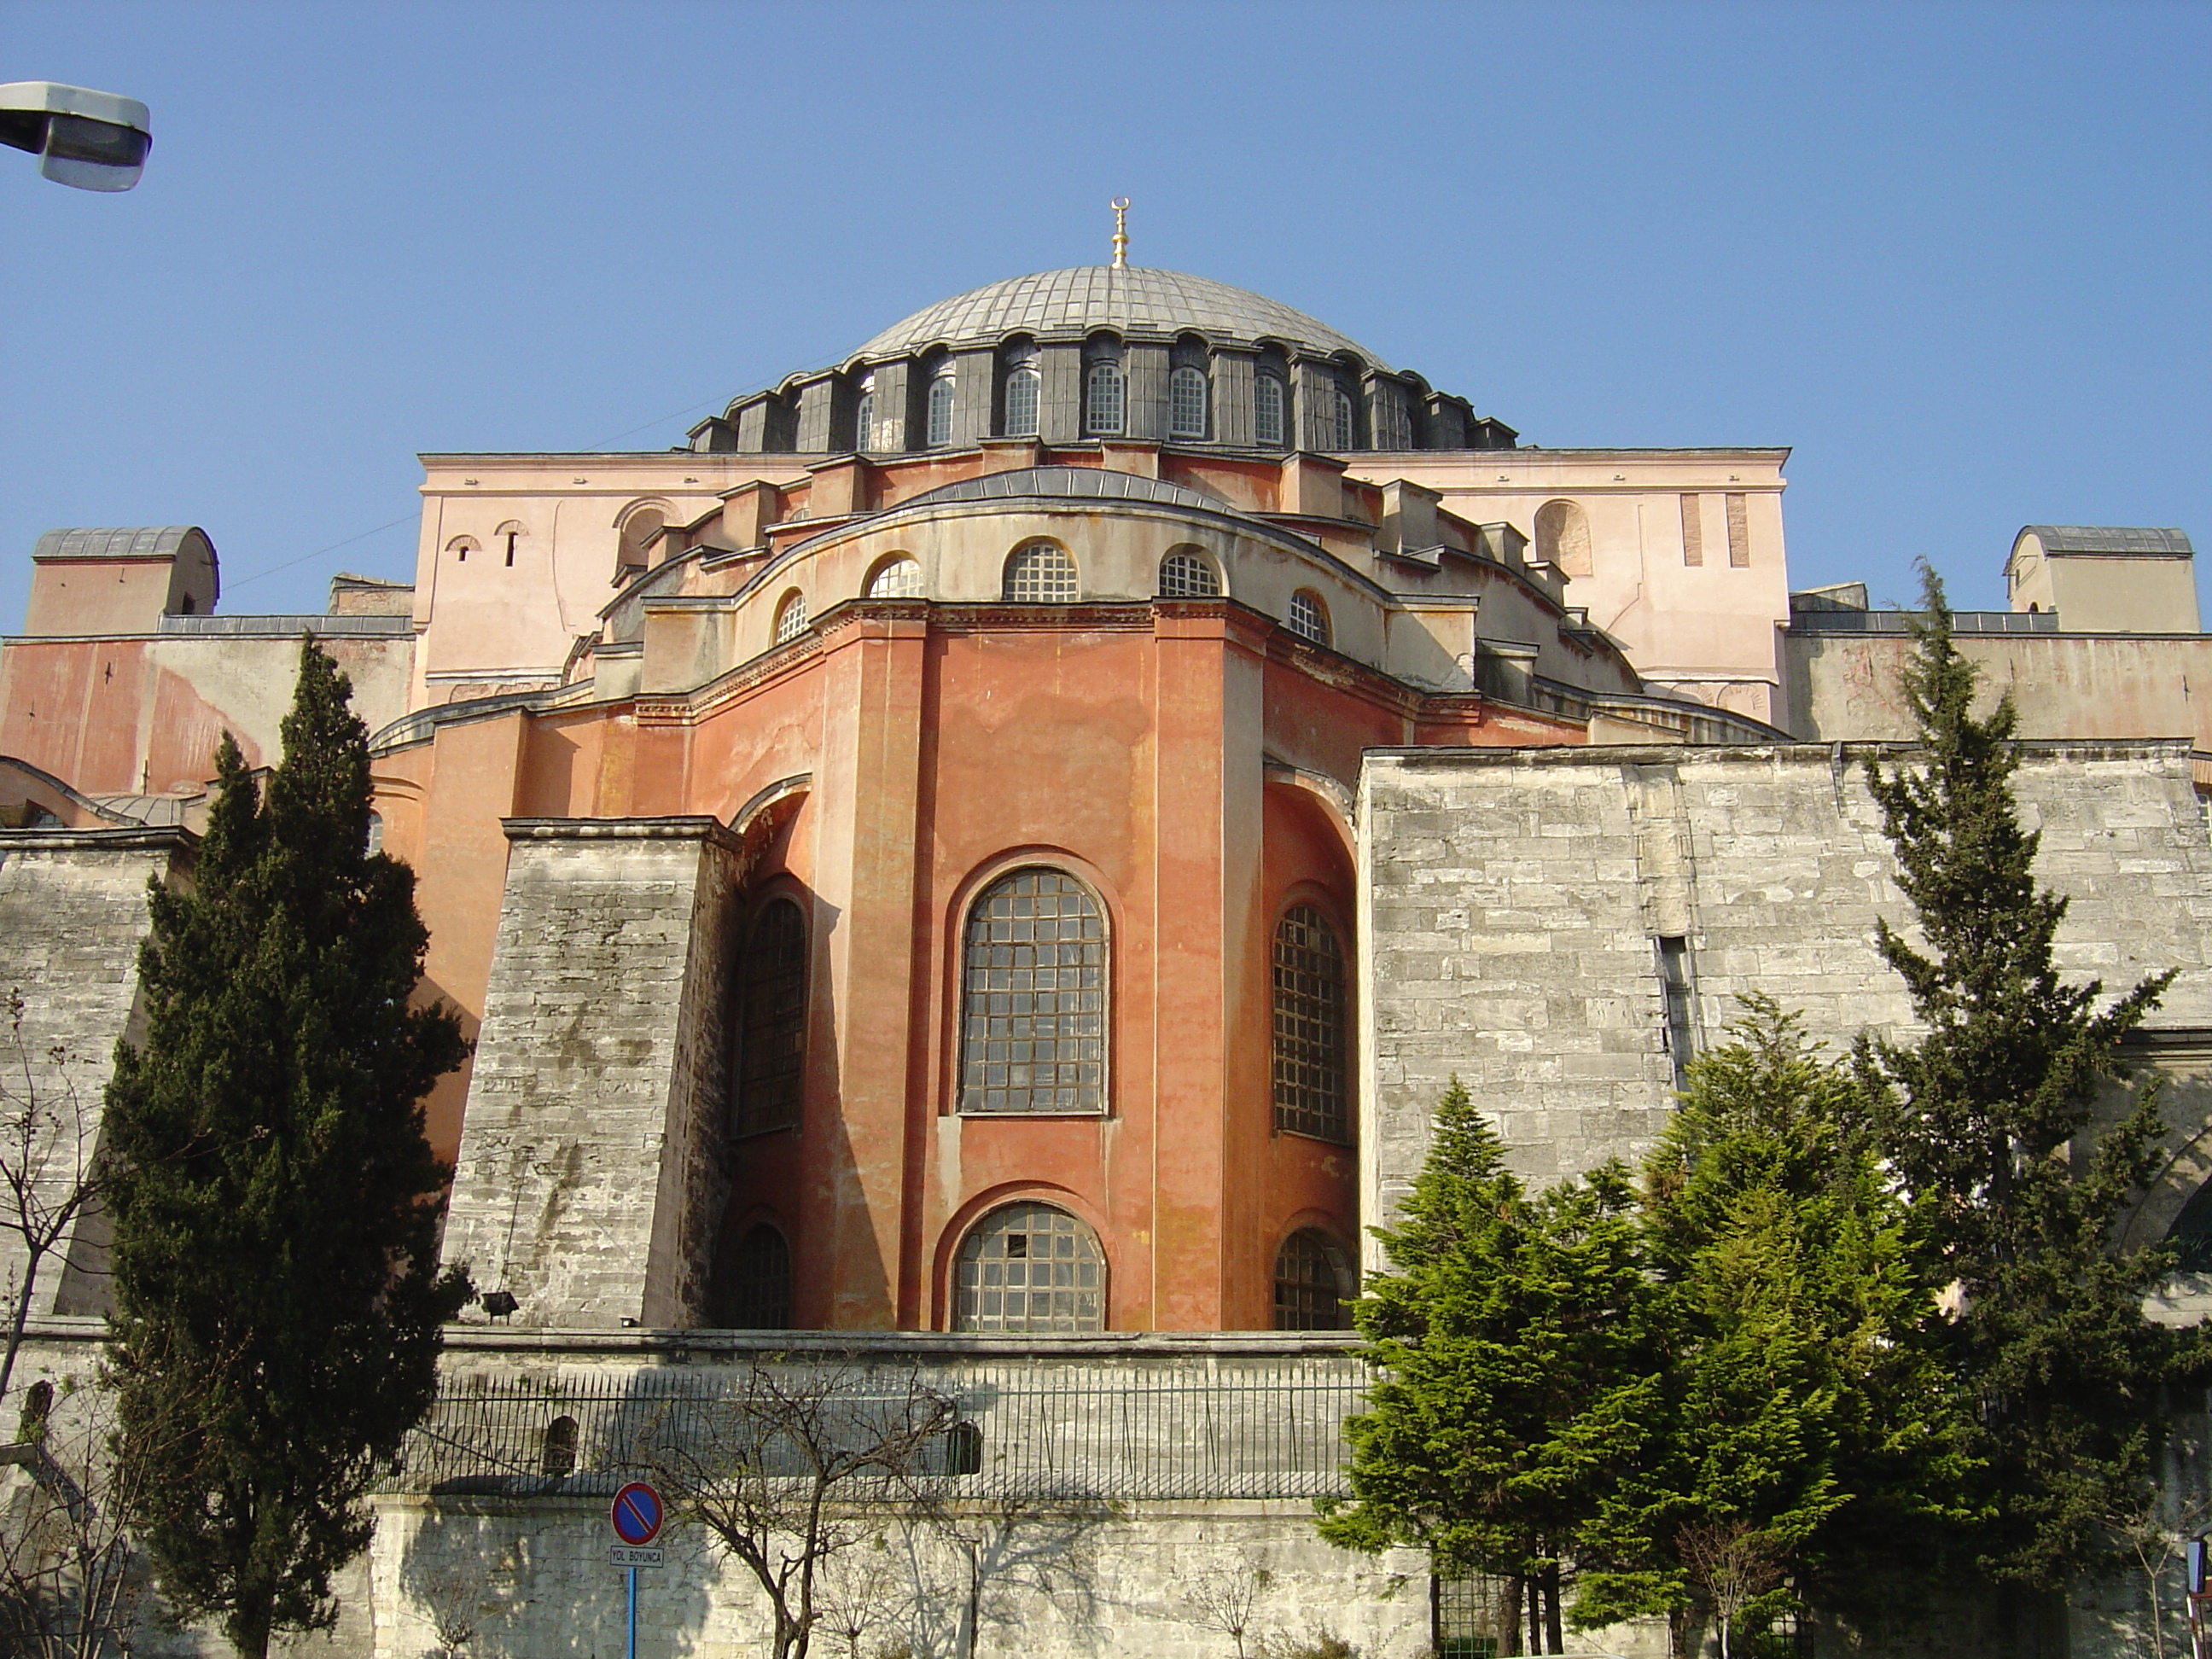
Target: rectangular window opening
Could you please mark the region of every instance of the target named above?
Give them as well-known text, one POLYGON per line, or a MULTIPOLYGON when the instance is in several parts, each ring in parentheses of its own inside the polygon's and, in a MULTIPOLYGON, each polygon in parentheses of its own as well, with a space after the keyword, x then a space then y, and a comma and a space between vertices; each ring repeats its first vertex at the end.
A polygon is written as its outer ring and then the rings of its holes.
POLYGON ((1748 537, 1747 496, 1741 494, 1729 494, 1724 498, 1725 503, 1729 562, 1732 568, 1748 568, 1750 562, 1748 537))
POLYGON ((1680 498, 1684 565, 1692 567, 1703 566, 1704 559, 1702 505, 1699 497, 1693 494, 1682 494, 1680 498))

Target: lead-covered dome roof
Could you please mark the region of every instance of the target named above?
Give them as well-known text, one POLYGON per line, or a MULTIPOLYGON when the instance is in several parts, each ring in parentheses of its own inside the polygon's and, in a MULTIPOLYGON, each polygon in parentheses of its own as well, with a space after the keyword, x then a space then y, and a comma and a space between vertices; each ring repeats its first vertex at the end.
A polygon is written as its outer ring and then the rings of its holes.
POLYGON ((1328 354, 1348 350, 1376 368, 1388 368, 1375 354, 1310 316, 1256 293, 1200 276, 1159 269, 1092 265, 1030 274, 992 283, 933 303, 869 339, 854 355, 863 358, 897 356, 936 345, 996 345, 1008 335, 1078 336, 1104 329, 1125 335, 1170 337, 1187 329, 1218 340, 1276 339, 1328 354))

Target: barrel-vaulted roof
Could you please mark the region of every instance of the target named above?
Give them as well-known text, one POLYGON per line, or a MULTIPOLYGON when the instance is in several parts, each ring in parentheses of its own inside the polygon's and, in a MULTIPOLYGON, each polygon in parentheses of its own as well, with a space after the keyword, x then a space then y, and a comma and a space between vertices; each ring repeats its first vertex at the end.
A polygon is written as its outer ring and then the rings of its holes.
POLYGON ((1158 269, 1097 265, 1040 272, 992 283, 929 305, 868 340, 855 354, 864 359, 900 356, 933 344, 992 345, 1017 332, 1064 337, 1108 329, 1126 335, 1168 337, 1188 329, 1217 340, 1277 339, 1328 354, 1349 350, 1376 368, 1388 368, 1375 354, 1309 315, 1254 292, 1194 275, 1158 269))

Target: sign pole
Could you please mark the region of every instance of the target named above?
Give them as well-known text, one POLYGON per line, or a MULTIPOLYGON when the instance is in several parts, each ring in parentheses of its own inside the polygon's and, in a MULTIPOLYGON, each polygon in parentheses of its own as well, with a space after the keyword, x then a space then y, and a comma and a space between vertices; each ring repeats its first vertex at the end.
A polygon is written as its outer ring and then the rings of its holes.
POLYGON ((646 1483, 632 1481, 623 1486, 616 1495, 609 1517, 619 1543, 610 1551, 612 1564, 627 1567, 627 1659, 636 1659, 638 1570, 641 1566, 662 1567, 663 1551, 653 1547, 665 1520, 665 1510, 659 1493, 646 1483))
POLYGON ((632 1565, 628 1571, 628 1659, 636 1659, 637 1589, 637 1568, 632 1565))

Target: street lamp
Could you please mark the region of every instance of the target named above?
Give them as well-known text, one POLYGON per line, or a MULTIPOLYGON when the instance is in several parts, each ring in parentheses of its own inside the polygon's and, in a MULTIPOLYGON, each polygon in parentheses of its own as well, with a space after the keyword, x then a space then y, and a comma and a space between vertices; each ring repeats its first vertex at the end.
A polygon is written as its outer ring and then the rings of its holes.
POLYGON ((40 155, 43 176, 73 187, 96 191, 125 191, 138 183, 152 140, 148 108, 138 100, 108 93, 46 82, 26 82, 0 85, 0 143, 40 155))

